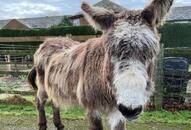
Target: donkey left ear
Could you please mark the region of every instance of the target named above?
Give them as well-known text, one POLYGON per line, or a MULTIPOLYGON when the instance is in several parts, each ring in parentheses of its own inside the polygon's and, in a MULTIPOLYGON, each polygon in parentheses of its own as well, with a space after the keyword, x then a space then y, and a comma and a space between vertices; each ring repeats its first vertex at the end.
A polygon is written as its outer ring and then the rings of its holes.
POLYGON ((152 0, 151 4, 149 5, 143 10, 142 14, 143 18, 147 20, 150 24, 154 26, 158 26, 162 24, 165 18, 165 17, 169 11, 172 5, 174 0, 152 0))
POLYGON ((87 21, 97 29, 103 31, 104 31, 110 28, 112 25, 115 19, 115 15, 113 11, 110 11, 104 8, 96 7, 94 7, 85 2, 83 2, 81 6, 81 7, 83 11, 84 16, 85 16, 87 21))

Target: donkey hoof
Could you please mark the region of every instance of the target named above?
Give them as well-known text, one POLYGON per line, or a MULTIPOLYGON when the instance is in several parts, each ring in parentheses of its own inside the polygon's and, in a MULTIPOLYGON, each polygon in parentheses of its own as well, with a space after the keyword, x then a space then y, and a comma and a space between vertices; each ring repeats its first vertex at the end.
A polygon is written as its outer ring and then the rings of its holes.
POLYGON ((64 125, 60 124, 57 128, 57 130, 64 130, 64 125))
POLYGON ((64 128, 59 128, 56 130, 64 130, 64 128))
POLYGON ((57 130, 64 130, 64 126, 63 128, 57 128, 57 130))
POLYGON ((47 130, 47 126, 41 126, 40 125, 39 130, 47 130))

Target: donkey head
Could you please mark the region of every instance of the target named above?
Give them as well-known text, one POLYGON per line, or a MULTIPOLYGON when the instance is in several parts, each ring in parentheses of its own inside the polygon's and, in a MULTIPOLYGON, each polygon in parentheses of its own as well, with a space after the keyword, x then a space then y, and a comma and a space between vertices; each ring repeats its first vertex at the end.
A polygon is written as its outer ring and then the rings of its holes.
POLYGON ((82 3, 82 10, 83 10, 87 20, 97 29, 104 31, 104 35, 108 37, 108 51, 111 58, 111 62, 114 66, 113 84, 116 91, 116 95, 117 107, 124 117, 131 119, 137 117, 142 111, 149 98, 153 91, 152 85, 149 85, 151 78, 149 72, 149 67, 155 58, 159 50, 159 39, 157 31, 157 27, 161 25, 173 2, 173 0, 152 0, 152 2, 142 10, 124 10, 123 12, 116 14, 112 11, 103 8, 95 7, 91 6, 86 3, 82 3))

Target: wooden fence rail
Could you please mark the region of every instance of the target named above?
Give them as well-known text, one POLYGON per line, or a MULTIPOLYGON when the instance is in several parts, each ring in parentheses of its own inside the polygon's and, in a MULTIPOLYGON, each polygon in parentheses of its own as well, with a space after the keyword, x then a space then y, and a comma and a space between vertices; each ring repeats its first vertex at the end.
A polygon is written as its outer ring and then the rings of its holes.
MULTIPOLYGON (((38 44, 36 45, 32 44, 38 42, 39 42, 39 44, 43 42, 45 39, 50 38, 54 38, 57 36, 30 36, 28 37, 0 37, 0 75, 24 75, 22 74, 26 75, 29 72, 30 68, 32 65, 32 58, 34 53, 38 46, 38 44), (9 56, 9 60, 7 61, 6 62, 6 58, 2 56, 7 56, 7 55, 9 56), (26 60, 26 56, 31 58, 31 60, 26 60), (18 45, 21 43, 22 43, 22 45, 18 45), (25 66, 24 68, 21 66, 25 66), (21 58, 18 58, 19 57, 21 58), (6 68, 8 69, 5 69, 6 68)), ((99 36, 93 35, 87 35, 85 36, 67 36, 74 40, 79 41, 85 41, 91 38, 94 38, 99 36)))
MULTIPOLYGON (((0 37, 0 43, 7 43, 5 42, 10 43, 26 42, 41 42, 45 40, 47 38, 54 38, 59 36, 31 36, 29 37, 0 37)), ((99 35, 87 35, 83 36, 67 36, 74 40, 79 41, 85 41, 91 38, 99 37, 97 36, 99 35)))
POLYGON ((6 64, 17 65, 17 64, 20 65, 24 65, 33 64, 33 62, 31 61, 17 61, 5 62, 1 61, 0 64, 1 65, 8 65, 6 64))

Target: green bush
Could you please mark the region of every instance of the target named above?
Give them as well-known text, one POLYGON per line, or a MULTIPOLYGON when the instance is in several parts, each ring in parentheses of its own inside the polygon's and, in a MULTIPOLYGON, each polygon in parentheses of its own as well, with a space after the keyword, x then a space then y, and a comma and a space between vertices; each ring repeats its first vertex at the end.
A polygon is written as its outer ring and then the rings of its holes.
POLYGON ((102 33, 100 32, 96 32, 92 27, 88 26, 68 26, 64 27, 60 27, 44 29, 39 29, 23 30, 14 30, 4 29, 0 30, 0 37, 15 37, 32 36, 64 36, 68 34, 75 35, 99 35, 102 33))
POLYGON ((161 42, 165 44, 164 45, 165 48, 170 47, 172 48, 177 47, 191 47, 191 23, 168 23, 166 24, 159 29, 162 36, 161 38, 161 42))
POLYGON ((54 27, 60 27, 69 26, 73 26, 73 24, 68 16, 64 16, 60 24, 51 26, 54 27))

